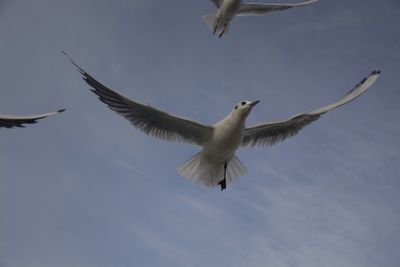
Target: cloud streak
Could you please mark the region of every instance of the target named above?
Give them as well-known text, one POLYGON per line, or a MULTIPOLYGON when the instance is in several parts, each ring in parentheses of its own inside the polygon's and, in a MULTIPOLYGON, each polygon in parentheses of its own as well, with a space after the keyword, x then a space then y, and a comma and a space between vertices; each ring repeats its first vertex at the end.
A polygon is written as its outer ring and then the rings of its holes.
POLYGON ((400 35, 397 1, 384 2, 352 0, 343 5, 333 1, 321 1, 313 6, 263 17, 235 19, 231 32, 221 40, 215 40, 200 17, 213 9, 212 4, 205 1, 136 1, 124 0, 108 1, 14 0, 0 5, 1 113, 29 114, 66 106, 67 112, 28 128, 0 131, 0 265, 7 267, 34 266, 305 266, 398 266, 400 184, 398 179, 400 155, 398 151, 400 128, 397 124, 399 112, 398 75, 400 35), (323 105, 341 97, 372 69, 382 68, 383 75, 370 91, 352 103, 325 115, 292 138, 274 147, 240 150, 237 155, 246 165, 249 173, 231 185, 226 192, 205 188, 181 178, 174 168, 200 148, 182 144, 167 143, 153 139, 136 130, 125 120, 107 109, 88 89, 77 72, 61 54, 64 49, 90 73, 107 85, 129 96, 176 114, 209 123, 224 117, 237 102, 244 99, 258 99, 262 101, 250 116, 249 124, 279 119, 323 105))

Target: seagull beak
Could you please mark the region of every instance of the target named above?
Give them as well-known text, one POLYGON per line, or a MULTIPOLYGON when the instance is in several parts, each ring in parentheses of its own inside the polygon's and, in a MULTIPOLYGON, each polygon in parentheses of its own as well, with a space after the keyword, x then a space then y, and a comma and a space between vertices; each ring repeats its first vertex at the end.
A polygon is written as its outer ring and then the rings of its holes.
POLYGON ((252 108, 260 102, 261 101, 257 100, 255 101, 254 101, 249 104, 251 108, 252 108))

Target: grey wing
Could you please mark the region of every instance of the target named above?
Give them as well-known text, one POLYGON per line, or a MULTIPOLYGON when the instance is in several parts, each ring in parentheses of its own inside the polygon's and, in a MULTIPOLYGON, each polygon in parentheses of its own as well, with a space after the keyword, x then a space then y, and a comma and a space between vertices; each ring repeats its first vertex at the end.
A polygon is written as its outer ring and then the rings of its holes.
POLYGON ((118 93, 108 88, 99 82, 81 68, 73 61, 69 58, 73 64, 77 67, 87 84, 88 84, 92 87, 91 91, 98 96, 100 100, 107 105, 110 109, 115 111, 128 120, 134 126, 147 134, 157 138, 169 141, 182 141, 199 145, 203 145, 206 141, 210 139, 214 128, 210 125, 204 125, 189 119, 174 116, 145 104, 129 99, 118 93))
POLYGON ((38 120, 57 114, 64 111, 64 109, 62 109, 55 112, 48 113, 35 115, 23 116, 0 115, 0 128, 7 128, 20 127, 24 127, 26 123, 27 124, 33 124, 37 123, 38 120))
POLYGON ((222 4, 223 0, 211 0, 211 1, 218 9, 222 4))
POLYGON ((284 140, 289 137, 293 136, 296 134, 307 125, 316 120, 323 114, 333 109, 343 105, 355 99, 367 90, 378 78, 380 74, 380 71, 373 71, 369 76, 361 81, 355 88, 350 91, 340 100, 331 104, 310 112, 302 113, 293 116, 286 120, 276 122, 260 124, 252 127, 246 128, 242 144, 242 146, 254 146, 258 145, 263 146, 273 145, 284 140))
POLYGON ((304 6, 312 4, 318 1, 319 0, 307 0, 299 3, 273 4, 258 4, 254 3, 242 4, 241 5, 240 9, 237 15, 239 16, 252 15, 261 15, 269 12, 276 11, 280 11, 296 7, 304 6))

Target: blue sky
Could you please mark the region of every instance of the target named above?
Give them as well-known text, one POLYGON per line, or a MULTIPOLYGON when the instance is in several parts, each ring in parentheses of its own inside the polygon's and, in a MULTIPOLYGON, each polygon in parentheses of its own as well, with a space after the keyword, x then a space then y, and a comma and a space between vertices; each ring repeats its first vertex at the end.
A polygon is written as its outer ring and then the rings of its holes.
POLYGON ((140 0, 68 0, 0 0, 0 113, 17 114, 41 113, 65 107, 67 112, 22 129, 0 130, 0 267, 77 266, 81 267, 138 266, 343 266, 398 266, 400 241, 399 116, 400 19, 398 13, 400 2, 393 0, 376 1, 364 0, 331 1, 323 0, 314 5, 258 17, 244 17, 233 20, 229 33, 221 39, 216 38, 202 22, 201 16, 213 11, 213 6, 208 0, 170 1, 140 0), (144 135, 97 100, 72 66, 60 53, 64 49, 84 68, 105 84, 131 97, 173 113, 208 123, 216 122, 223 117, 242 99, 261 100, 248 119, 248 124, 280 119, 327 104, 339 98, 374 69, 382 69, 383 73, 375 85, 359 99, 324 116, 292 138, 273 147, 240 150, 237 154, 249 172, 222 192, 192 183, 179 176, 175 168, 200 148, 184 144, 163 142, 144 135))

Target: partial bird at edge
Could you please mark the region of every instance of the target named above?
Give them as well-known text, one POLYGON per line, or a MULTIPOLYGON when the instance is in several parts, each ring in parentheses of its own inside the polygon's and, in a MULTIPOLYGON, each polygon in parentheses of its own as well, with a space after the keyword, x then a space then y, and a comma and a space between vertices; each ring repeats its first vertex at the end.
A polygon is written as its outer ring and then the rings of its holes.
POLYGON ((211 0, 217 8, 216 12, 202 16, 203 20, 213 33, 213 34, 217 34, 220 38, 226 33, 227 33, 231 22, 235 16, 263 15, 275 11, 281 11, 297 7, 307 6, 315 3, 320 0, 306 0, 302 2, 294 3, 271 3, 267 4, 251 3, 244 3, 240 0, 211 0))
POLYGON ((12 128, 17 127, 21 128, 25 127, 25 124, 34 124, 38 122, 38 120, 51 116, 52 116, 65 111, 65 109, 60 109, 59 111, 41 114, 23 116, 7 115, 0 115, 0 128, 12 128))

